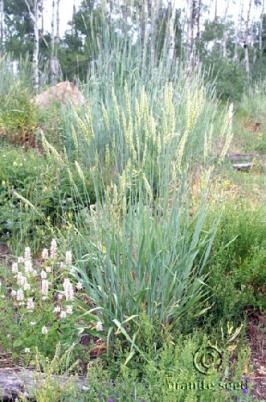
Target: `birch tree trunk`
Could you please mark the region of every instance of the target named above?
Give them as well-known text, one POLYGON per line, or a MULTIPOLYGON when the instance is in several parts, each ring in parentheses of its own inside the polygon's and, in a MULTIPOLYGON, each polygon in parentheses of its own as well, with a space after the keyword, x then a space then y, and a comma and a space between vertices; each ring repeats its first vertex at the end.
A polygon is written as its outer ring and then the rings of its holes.
POLYGON ((249 37, 249 27, 251 10, 252 0, 249 0, 249 4, 247 14, 245 31, 244 46, 244 60, 246 73, 248 78, 250 77, 250 72, 249 53, 249 46, 250 42, 249 37))
POLYGON ((259 57, 262 57, 263 52, 262 43, 263 26, 263 22, 265 6, 265 0, 262 0, 262 6, 260 18, 259 31, 259 57))
POLYGON ((243 0, 241 0, 240 5, 240 12, 238 20, 238 23, 235 30, 235 37, 234 56, 234 60, 237 64, 239 61, 239 54, 238 50, 240 46, 240 36, 242 35, 243 25, 243 0))
POLYGON ((172 65, 174 59, 175 53, 175 18, 176 2, 177 1, 173 0, 171 5, 171 2, 168 3, 168 11, 169 15, 168 22, 168 36, 167 40, 168 44, 167 48, 168 52, 169 65, 172 65))
POLYGON ((33 12, 34 32, 34 49, 33 54, 34 80, 34 84, 37 90, 39 87, 39 29, 38 25, 39 21, 39 16, 38 7, 39 3, 38 0, 34 0, 33 8, 33 12))
POLYGON ((56 28, 55 47, 55 57, 56 69, 55 74, 56 82, 58 82, 60 74, 60 68, 58 56, 58 51, 60 44, 60 0, 57 0, 56 5, 56 28))
POLYGON ((148 16, 151 24, 150 35, 151 38, 150 43, 150 50, 151 62, 153 66, 155 62, 155 49, 156 43, 155 45, 156 35, 156 18, 158 11, 158 1, 156 0, 147 0, 148 10, 148 16))
POLYGON ((44 8, 44 0, 40 0, 40 11, 41 27, 41 38, 45 37, 44 36, 44 12, 43 14, 44 8))
POLYGON ((50 64, 51 78, 51 82, 53 85, 57 83, 59 78, 59 70, 58 51, 60 36, 60 0, 53 0, 52 3, 52 9, 51 32, 51 51, 50 64))
POLYGON ((195 65, 195 40, 194 35, 195 37, 195 31, 196 19, 197 13, 196 0, 190 0, 190 10, 189 27, 188 56, 190 68, 192 71, 195 65))
POLYGON ((60 0, 57 0, 56 5, 56 45, 58 46, 60 39, 60 0))
POLYGON ((52 3, 52 9, 51 28, 51 42, 50 65, 51 79, 51 83, 54 84, 55 82, 55 67, 54 63, 55 57, 55 0, 53 0, 52 3))
POLYGON ((39 87, 39 25, 39 10, 40 0, 32 0, 30 3, 29 0, 24 0, 25 3, 28 9, 29 15, 32 21, 34 29, 34 38, 33 59, 33 78, 34 86, 37 90, 39 87))
POLYGON ((141 42, 142 62, 142 68, 144 68, 146 56, 147 44, 148 37, 147 26, 148 13, 147 6, 147 1, 143 1, 142 6, 141 4, 140 19, 140 34, 141 42))
POLYGON ((0 0, 0 51, 3 51, 4 45, 4 0, 0 0))
POLYGON ((227 17, 228 13, 229 5, 230 0, 227 0, 225 12, 224 17, 224 30, 223 35, 222 52, 222 56, 225 58, 227 58, 227 40, 228 38, 226 22, 227 24, 227 17))
POLYGON ((217 0, 215 0, 214 13, 214 21, 218 20, 217 19, 218 13, 218 7, 217 0))
POLYGON ((196 35, 199 40, 200 38, 200 24, 201 14, 202 0, 198 0, 197 13, 197 35, 196 35))

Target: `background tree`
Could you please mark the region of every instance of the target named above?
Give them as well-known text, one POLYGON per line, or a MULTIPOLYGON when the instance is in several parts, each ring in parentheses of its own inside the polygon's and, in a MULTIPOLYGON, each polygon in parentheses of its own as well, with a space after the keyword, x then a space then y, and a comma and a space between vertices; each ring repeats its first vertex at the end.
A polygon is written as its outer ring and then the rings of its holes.
POLYGON ((0 51, 2 52, 4 48, 4 0, 0 0, 0 51))

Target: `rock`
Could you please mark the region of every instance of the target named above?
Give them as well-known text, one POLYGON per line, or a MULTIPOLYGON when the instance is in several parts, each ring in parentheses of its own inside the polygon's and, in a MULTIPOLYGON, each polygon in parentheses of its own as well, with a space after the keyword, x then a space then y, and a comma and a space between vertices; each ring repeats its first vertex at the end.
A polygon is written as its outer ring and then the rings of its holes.
POLYGON ((56 384, 63 389, 71 385, 77 388, 81 392, 85 392, 89 390, 87 378, 83 377, 71 377, 64 375, 52 375, 48 376, 42 373, 35 372, 28 369, 18 368, 2 368, 0 371, 0 396, 1 400, 8 400, 17 398, 22 395, 26 398, 34 398, 36 391, 42 387, 43 387, 46 381, 52 382, 56 384))
POLYGON ((57 102, 65 105, 70 102, 75 106, 82 106, 85 102, 85 98, 74 83, 68 81, 64 81, 59 83, 56 85, 49 88, 45 91, 36 96, 33 100, 34 104, 39 107, 46 109, 50 107, 52 103, 57 102))
POLYGON ((233 166, 233 168, 239 171, 249 171, 252 167, 252 163, 235 163, 231 165, 233 166))

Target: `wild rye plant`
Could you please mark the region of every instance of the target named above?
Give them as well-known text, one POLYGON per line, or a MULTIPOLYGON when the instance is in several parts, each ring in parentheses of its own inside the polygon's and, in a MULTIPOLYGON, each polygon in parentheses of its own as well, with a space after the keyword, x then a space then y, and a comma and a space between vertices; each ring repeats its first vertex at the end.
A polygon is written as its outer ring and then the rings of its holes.
MULTIPOLYGON (((77 228, 78 238, 74 235, 76 244, 84 251, 80 266, 74 269, 75 274, 81 276, 88 295, 96 304, 102 307, 106 330, 111 334, 115 327, 134 345, 137 328, 141 331, 140 317, 144 315, 152 322, 159 322, 164 325, 179 326, 182 318, 190 319, 204 312, 207 307, 206 301, 209 295, 204 281, 206 273, 204 269, 210 250, 217 222, 213 222, 213 226, 209 233, 204 232, 208 181, 214 164, 225 157, 232 135, 232 106, 221 113, 212 89, 204 87, 201 75, 188 76, 182 68, 176 69, 174 75, 170 74, 172 70, 155 65, 147 69, 147 79, 137 70, 120 83, 107 74, 110 60, 103 56, 99 75, 92 76, 88 85, 90 91, 87 104, 83 110, 77 111, 70 107, 62 116, 62 124, 65 143, 65 159, 73 161, 81 178, 89 173, 94 183, 97 199, 95 206, 89 208, 85 205, 80 217, 80 223, 77 228), (200 195, 196 209, 192 204, 192 185, 194 172, 200 172, 197 183, 200 195), (168 76, 162 74, 168 71, 168 76)), ((114 67, 125 58, 125 53, 117 53, 114 67)))

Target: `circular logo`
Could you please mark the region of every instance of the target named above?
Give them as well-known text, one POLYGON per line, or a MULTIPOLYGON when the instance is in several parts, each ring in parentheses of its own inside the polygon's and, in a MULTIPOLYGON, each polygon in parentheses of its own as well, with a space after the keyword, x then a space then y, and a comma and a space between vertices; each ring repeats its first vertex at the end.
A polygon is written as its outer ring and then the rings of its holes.
POLYGON ((198 349, 194 355, 193 362, 196 369, 201 373, 205 375, 208 375, 212 369, 216 369, 216 370, 221 366, 222 362, 222 354, 217 347, 213 346, 206 346, 203 350, 203 348, 198 349))

